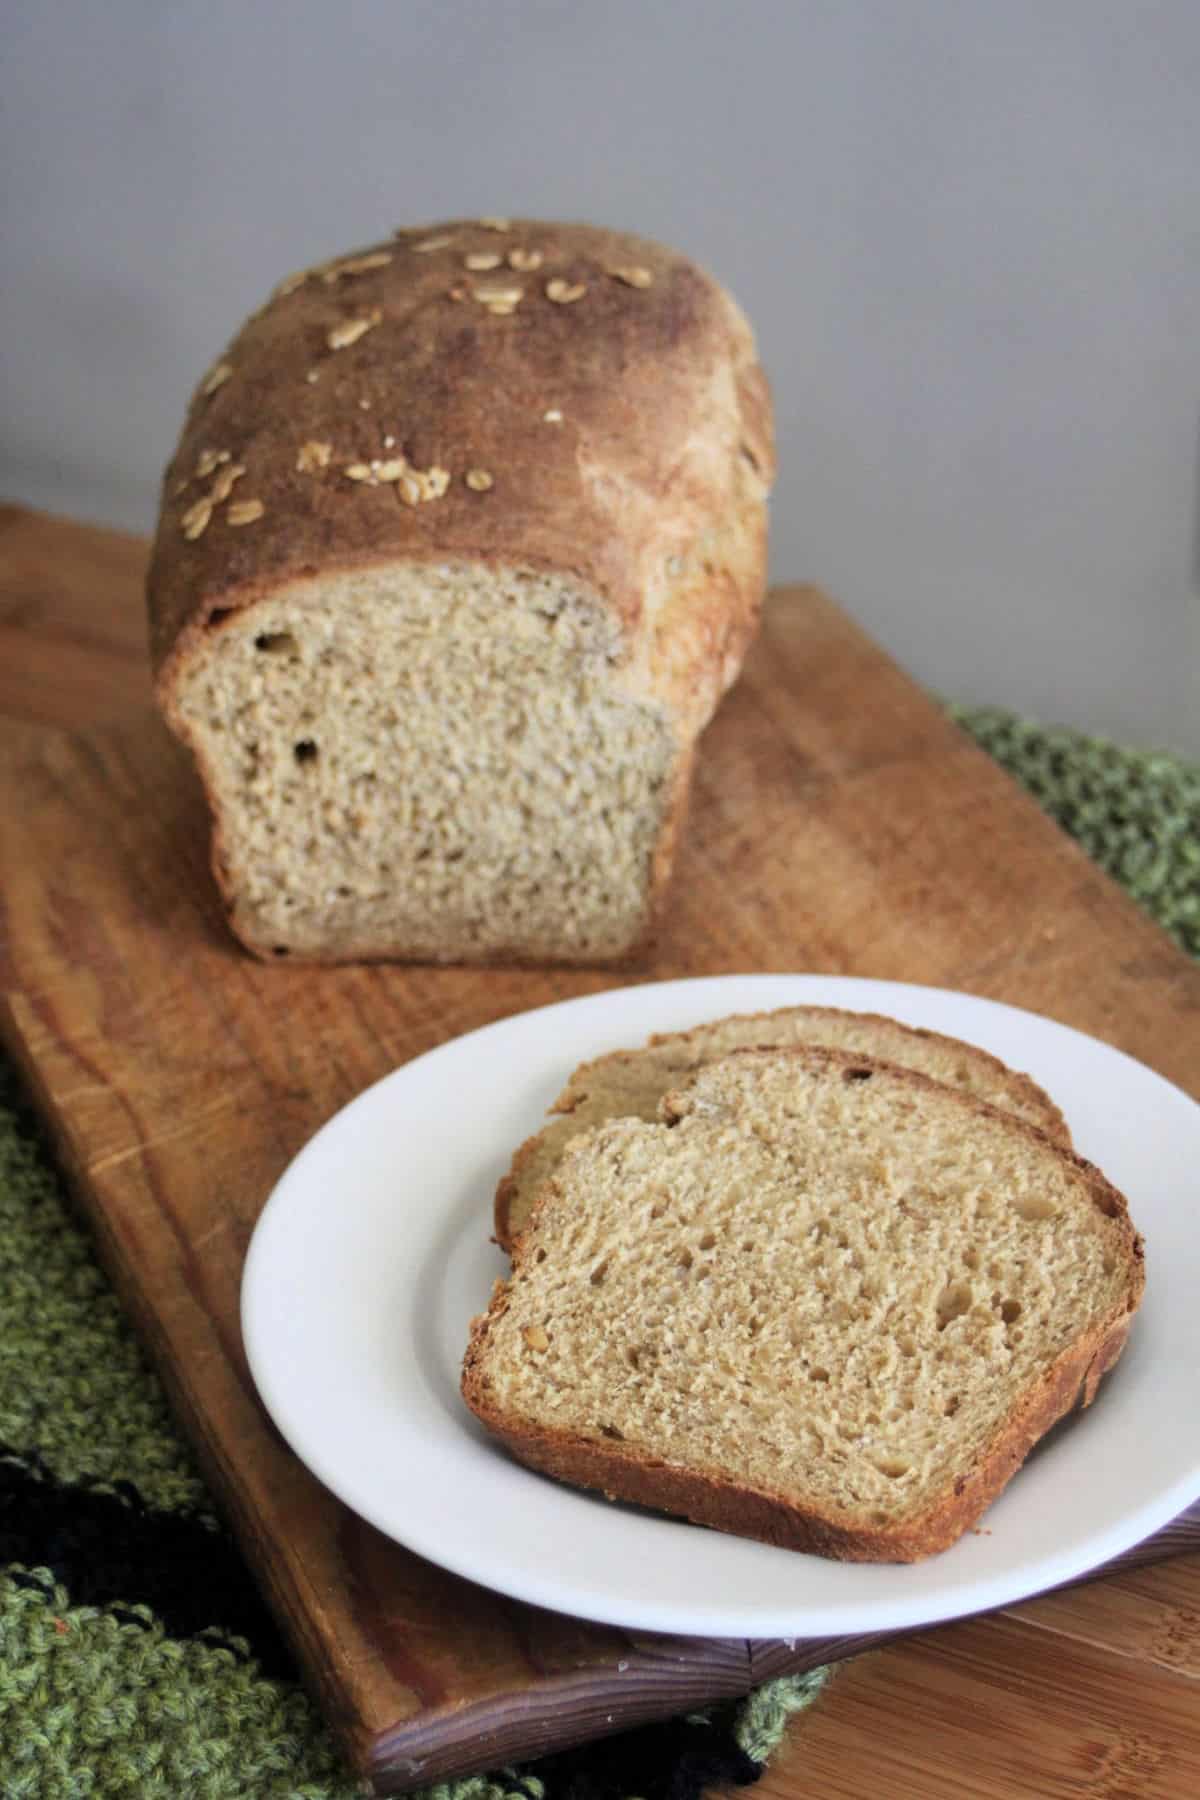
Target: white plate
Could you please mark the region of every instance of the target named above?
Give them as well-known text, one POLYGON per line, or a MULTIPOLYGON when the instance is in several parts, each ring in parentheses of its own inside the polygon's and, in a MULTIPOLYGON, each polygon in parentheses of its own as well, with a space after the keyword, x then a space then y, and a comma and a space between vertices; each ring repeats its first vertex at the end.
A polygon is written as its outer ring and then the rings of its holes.
POLYGON ((1125 1054, 1042 1017, 960 993, 869 980, 818 976, 729 976, 636 987, 582 998, 507 1019, 442 1046, 379 1081, 329 1122, 288 1168, 259 1220, 245 1268, 241 1316, 249 1364, 269 1413, 300 1458, 342 1500, 387 1535, 455 1573, 527 1602, 627 1628, 736 1637, 832 1636, 910 1627, 1001 1605, 1079 1575, 1154 1532, 1200 1495, 1200 1239, 1196 1227, 1200 1106, 1125 1054), (514 1146, 536 1128, 571 1068, 585 1058, 722 1015, 797 1003, 880 1011, 975 1042, 1043 1082, 1063 1109, 1078 1146, 1124 1191, 1147 1242, 1148 1292, 1127 1349, 1093 1408, 1071 1421, 1025 1468, 986 1516, 987 1531, 920 1565, 856 1567, 791 1553, 614 1505, 523 1470, 489 1439, 460 1401, 457 1381, 469 1323, 507 1262, 489 1241, 493 1190, 514 1146))

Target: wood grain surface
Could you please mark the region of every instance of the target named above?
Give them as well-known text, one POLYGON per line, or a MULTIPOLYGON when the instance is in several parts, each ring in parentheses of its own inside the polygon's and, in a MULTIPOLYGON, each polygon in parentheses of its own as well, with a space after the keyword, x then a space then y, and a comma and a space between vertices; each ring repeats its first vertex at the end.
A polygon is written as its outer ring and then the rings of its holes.
MULTIPOLYGON (((335 1727, 380 1792, 507 1760, 665 1714, 852 1646, 714 1643, 606 1631, 503 1601, 399 1550, 339 1506, 297 1463, 267 1423, 247 1376, 236 1320, 240 1265, 259 1206, 294 1152, 353 1092, 403 1060, 495 1017, 630 979, 586 972, 266 968, 229 942, 207 871, 201 807, 189 772, 145 706, 138 541, 9 509, 0 512, 0 720, 0 788, 0 985, 4 1028, 50 1120, 110 1271, 159 1364, 183 1423, 335 1727)), ((1042 1011, 1116 1044, 1200 1094, 1200 974, 832 604, 810 589, 775 595, 759 649, 707 736, 670 927, 636 979, 745 970, 822 970, 954 985, 1042 1011)), ((1186 1556, 893 1644, 848 1664, 763 1780, 777 1800, 808 1794, 1182 1796, 1200 1789, 1200 1558, 1186 1556)), ((1142 1555, 1176 1555, 1198 1539, 1186 1520, 1142 1555)))

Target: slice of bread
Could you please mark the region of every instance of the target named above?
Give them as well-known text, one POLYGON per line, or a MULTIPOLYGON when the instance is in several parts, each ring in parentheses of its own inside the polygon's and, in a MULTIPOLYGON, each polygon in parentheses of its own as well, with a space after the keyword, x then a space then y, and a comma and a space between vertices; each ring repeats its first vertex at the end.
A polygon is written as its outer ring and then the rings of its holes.
POLYGON ((473 1326, 461 1383, 466 1403, 521 1461, 556 1478, 773 1544, 855 1561, 913 1561, 946 1548, 977 1520, 1053 1422, 1079 1402, 1086 1406, 1122 1348, 1144 1286, 1142 1247, 1123 1198, 1096 1168, 1013 1116, 896 1065, 812 1048, 739 1052, 704 1068, 662 1102, 660 1123, 615 1119, 576 1139, 545 1186, 515 1252, 514 1271, 473 1326))
POLYGON ((915 1070, 994 1104, 1039 1127, 1069 1147, 1070 1135, 1060 1110, 1029 1076, 1012 1071, 991 1054, 955 1039, 876 1015, 812 1006, 797 1006, 764 1013, 732 1016, 682 1032, 654 1035, 642 1049, 615 1052, 579 1066, 553 1105, 548 1123, 518 1148, 494 1198, 494 1235, 500 1246, 509 1252, 528 1218, 536 1191, 556 1166, 567 1145, 586 1128, 623 1115, 653 1121, 663 1095, 699 1066, 742 1048, 812 1044, 880 1058, 915 1070))

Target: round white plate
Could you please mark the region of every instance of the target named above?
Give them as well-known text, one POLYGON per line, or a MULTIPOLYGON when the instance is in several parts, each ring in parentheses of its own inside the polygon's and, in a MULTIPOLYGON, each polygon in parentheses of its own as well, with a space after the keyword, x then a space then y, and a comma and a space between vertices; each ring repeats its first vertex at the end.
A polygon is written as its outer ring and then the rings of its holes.
POLYGON ((409 1063, 364 1092, 326 1125, 285 1172, 258 1222, 243 1275, 242 1322, 249 1364, 269 1412, 296 1453, 333 1492, 381 1531, 455 1573, 530 1603, 633 1629, 738 1637, 834 1636, 909 1627, 1001 1605, 1079 1575, 1151 1534, 1200 1495, 1200 1235, 1196 1226, 1200 1106, 1149 1069, 1108 1046, 1040 1016, 960 993, 861 979, 818 976, 730 976, 647 985, 569 1001, 489 1025, 409 1063), (471 1317, 483 1308, 507 1261, 489 1241, 493 1192, 515 1146, 536 1129, 571 1069, 583 1059, 726 1014, 798 1003, 876 1010, 974 1042, 1036 1077, 1062 1106, 1078 1146, 1124 1191, 1147 1242, 1148 1291, 1125 1353, 1093 1407, 1058 1430, 986 1515, 986 1531, 917 1566, 846 1565, 785 1551, 616 1505, 525 1471, 488 1437, 460 1400, 457 1381, 471 1317))

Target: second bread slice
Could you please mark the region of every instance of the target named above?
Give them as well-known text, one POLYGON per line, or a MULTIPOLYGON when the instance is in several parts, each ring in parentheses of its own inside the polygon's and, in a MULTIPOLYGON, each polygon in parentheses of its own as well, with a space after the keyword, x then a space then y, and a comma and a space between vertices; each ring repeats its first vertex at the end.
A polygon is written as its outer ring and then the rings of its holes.
POLYGON ((462 1378, 466 1402, 521 1460, 558 1478, 737 1533, 845 1559, 911 1561, 947 1547, 979 1517, 1049 1427, 1078 1401, 1087 1404, 1122 1348, 1143 1288, 1142 1249, 1122 1197, 1097 1170, 1033 1127, 916 1074, 878 1061, 813 1050, 741 1052, 709 1066, 663 1102, 662 1123, 616 1119, 578 1138, 544 1186, 515 1254, 513 1275, 474 1327, 462 1378))
POLYGON ((795 1006, 768 1012, 729 1016, 686 1031, 656 1035, 641 1049, 614 1052, 580 1065, 555 1102, 546 1125, 517 1149, 494 1198, 494 1238, 509 1252, 527 1221, 538 1187, 554 1169, 568 1144, 585 1129, 617 1116, 654 1120, 662 1097, 698 1068, 742 1048, 813 1045, 891 1061, 982 1099, 1038 1126, 1069 1147, 1069 1132, 1059 1108, 1027 1074, 1015 1072, 989 1053, 953 1038, 875 1014, 817 1006, 795 1006))

